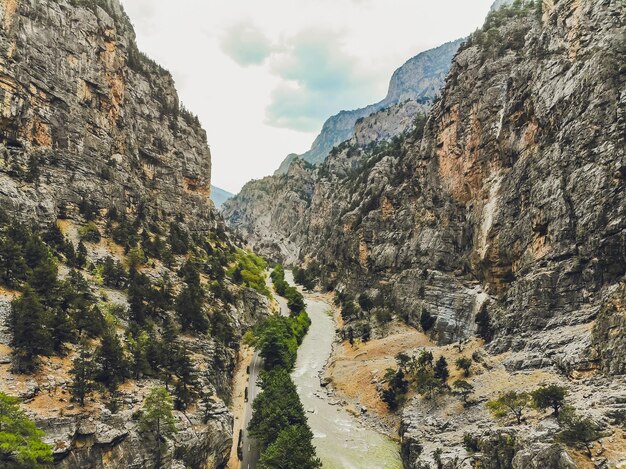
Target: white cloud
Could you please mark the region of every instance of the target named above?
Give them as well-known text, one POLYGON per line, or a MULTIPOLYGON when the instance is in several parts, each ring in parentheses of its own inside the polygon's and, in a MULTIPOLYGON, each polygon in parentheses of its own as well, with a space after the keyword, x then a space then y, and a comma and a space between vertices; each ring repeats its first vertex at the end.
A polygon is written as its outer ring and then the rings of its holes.
POLYGON ((256 26, 249 22, 241 22, 232 25, 221 39, 221 47, 224 52, 239 64, 243 66, 252 65, 258 65, 262 63, 269 57, 273 50, 272 44, 269 38, 256 26))

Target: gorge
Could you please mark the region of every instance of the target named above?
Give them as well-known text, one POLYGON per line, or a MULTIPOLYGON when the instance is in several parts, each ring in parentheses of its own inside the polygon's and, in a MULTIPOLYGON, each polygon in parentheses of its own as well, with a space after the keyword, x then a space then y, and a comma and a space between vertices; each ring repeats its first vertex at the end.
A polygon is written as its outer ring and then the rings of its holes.
POLYGON ((247 183, 236 196, 212 186, 212 156, 201 120, 181 103, 171 74, 139 50, 132 23, 118 0, 0 0, 0 431, 0 467, 118 468, 204 468, 271 467, 557 469, 626 467, 626 5, 623 0, 497 1, 478 31, 414 56, 393 73, 384 100, 330 117, 307 153, 288 155, 273 175, 247 183), (253 353, 265 371, 245 372, 253 353), (271 390, 277 402, 253 399, 271 390), (281 266, 294 272, 280 282, 281 266))

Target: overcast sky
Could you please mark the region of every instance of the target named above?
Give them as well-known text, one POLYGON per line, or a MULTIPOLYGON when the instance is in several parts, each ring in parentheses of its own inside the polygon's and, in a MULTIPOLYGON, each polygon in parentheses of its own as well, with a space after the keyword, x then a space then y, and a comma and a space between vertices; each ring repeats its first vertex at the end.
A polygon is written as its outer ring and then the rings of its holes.
POLYGON ((135 27, 140 49, 173 73, 182 102, 198 116, 208 134, 213 163, 212 184, 236 193, 246 181, 271 174, 288 153, 301 153, 307 150, 327 118, 343 109, 351 109, 377 102, 385 96, 390 76, 394 70, 419 52, 467 35, 481 25, 493 0, 138 0, 121 0, 135 27))

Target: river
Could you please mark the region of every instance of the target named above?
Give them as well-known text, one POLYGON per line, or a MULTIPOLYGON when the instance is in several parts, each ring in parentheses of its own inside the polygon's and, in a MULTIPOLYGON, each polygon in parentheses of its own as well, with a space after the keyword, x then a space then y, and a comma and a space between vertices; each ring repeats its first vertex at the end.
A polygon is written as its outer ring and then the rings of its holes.
MULTIPOLYGON (((335 335, 336 324, 331 314, 329 305, 311 295, 304 293, 308 313, 312 321, 309 331, 298 350, 298 357, 292 376, 307 415, 309 424, 314 434, 313 442, 325 469, 402 469, 402 464, 399 452, 399 445, 387 437, 361 424, 357 418, 338 405, 331 404, 336 399, 328 396, 320 384, 319 376, 330 356, 335 335)), ((286 281, 293 283, 291 272, 286 272, 286 281)))

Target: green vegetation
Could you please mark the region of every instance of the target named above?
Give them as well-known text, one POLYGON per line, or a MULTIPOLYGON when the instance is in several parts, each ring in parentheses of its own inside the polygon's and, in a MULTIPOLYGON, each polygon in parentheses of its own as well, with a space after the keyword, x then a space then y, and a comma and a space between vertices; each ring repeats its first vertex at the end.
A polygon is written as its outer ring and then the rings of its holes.
POLYGON ((522 49, 525 44, 525 36, 529 29, 529 25, 524 25, 511 31, 507 31, 506 36, 503 32, 504 27, 512 20, 516 18, 530 17, 529 13, 533 13, 541 14, 542 8, 543 0, 516 0, 510 5, 504 5, 497 10, 489 12, 482 28, 474 32, 462 47, 465 48, 475 45, 480 46, 484 52, 483 61, 488 56, 496 57, 502 55, 507 49, 516 50, 522 49))
POLYGON ((519 393, 515 391, 509 391, 501 394, 498 398, 488 402, 487 407, 494 416, 498 418, 504 418, 510 416, 515 417, 517 424, 521 424, 524 410, 528 408, 530 403, 530 394, 523 392, 519 393))
POLYGON ((558 439, 569 446, 577 447, 581 447, 585 449, 590 457, 592 456, 591 449, 591 443, 602 436, 598 425, 593 420, 588 417, 579 416, 571 406, 565 406, 562 411, 559 418, 562 430, 557 436, 558 439))
POLYGON ((473 363, 471 358, 467 357, 459 357, 455 362, 456 367, 460 370, 463 370, 464 377, 469 377, 470 375, 472 363, 473 363))
POLYGON ((297 284, 302 285, 305 289, 310 290, 314 290, 321 272, 319 266, 313 264, 305 268, 294 267, 293 271, 294 275, 294 280, 297 284))
POLYGON ((453 392, 460 396, 464 404, 467 405, 469 401, 468 402, 469 397, 472 393, 474 391, 474 387, 468 382, 464 380, 457 380, 452 384, 453 392))
POLYGON ((398 366, 397 370, 388 369, 386 375, 388 386, 381 393, 381 397, 387 404, 390 410, 395 410, 404 402, 404 395, 411 387, 427 399, 431 399, 450 388, 447 384, 449 373, 445 358, 441 357, 435 362, 432 352, 423 350, 418 356, 411 356, 401 353, 396 356, 398 366))
POLYGON ((288 300, 288 307, 292 313, 299 313, 305 310, 304 296, 294 287, 289 285, 286 281, 284 275, 284 269, 282 265, 277 265, 270 275, 277 294, 284 297, 288 300))
POLYGON ((313 469, 321 467, 321 462, 315 456, 315 451, 311 441, 313 436, 307 422, 306 416, 294 384, 285 368, 276 368, 272 371, 261 373, 261 385, 263 392, 259 394, 253 403, 253 415, 249 427, 250 434, 258 441, 262 449, 260 461, 260 467, 271 469, 277 467, 299 469, 313 469))
POLYGON ((70 370, 70 374, 73 378, 70 388, 73 399, 79 402, 84 407, 85 399, 96 388, 95 383, 96 368, 93 359, 93 354, 86 339, 84 337, 79 344, 76 356, 73 361, 73 366, 70 370))
POLYGON ((235 284, 243 284, 251 288, 268 297, 271 297, 271 293, 267 287, 266 282, 265 270, 267 267, 267 262, 260 257, 251 252, 240 250, 235 251, 235 263, 227 272, 235 284))
POLYGON ((304 298, 295 288, 289 286, 285 280, 283 266, 276 266, 271 275, 276 290, 279 294, 286 295, 294 291, 299 295, 301 306, 295 309, 290 306, 292 313, 290 317, 274 316, 267 319, 255 329, 251 341, 253 345, 259 349, 267 370, 261 374, 261 386, 263 390, 253 402, 253 415, 249 426, 250 434, 258 440, 261 446, 260 467, 269 469, 279 467, 313 469, 321 467, 321 462, 315 456, 315 450, 312 444, 313 434, 308 426, 304 410, 297 394, 295 385, 289 376, 289 372, 295 364, 297 349, 307 332, 310 325, 310 320, 304 308, 304 298))
POLYGON ((531 393, 533 404, 539 409, 543 409, 552 408, 554 414, 558 419, 560 411, 564 405, 565 398, 567 394, 567 390, 565 388, 555 384, 545 386, 541 387, 531 393))
POLYGON ((28 419, 24 413, 19 407, 19 400, 0 392, 0 465, 8 469, 16 468, 38 468, 53 462, 52 447, 42 442, 43 432, 36 427, 35 423, 28 419))
POLYGON ((142 413, 140 419, 140 428, 150 439, 155 446, 156 456, 156 462, 155 466, 157 469, 161 467, 162 458, 166 454, 167 446, 163 444, 177 432, 173 415, 173 405, 172 398, 168 391, 163 387, 158 386, 152 389, 146 398, 142 409, 142 413))
POLYGON ((92 220, 85 225, 79 229, 79 234, 82 240, 87 242, 96 243, 100 242, 101 238, 100 232, 96 224, 92 220))

